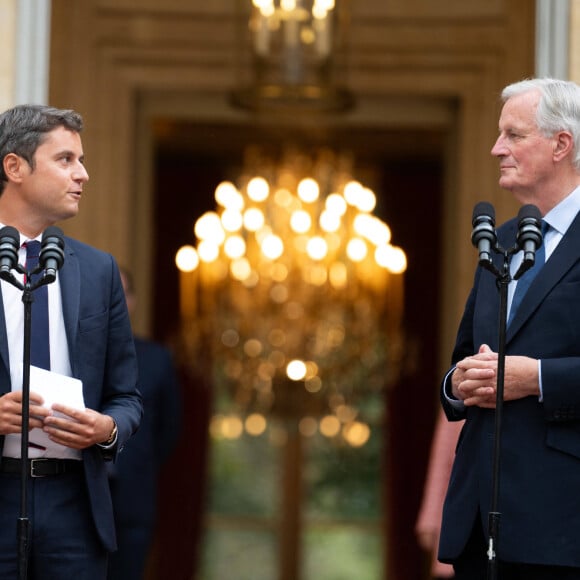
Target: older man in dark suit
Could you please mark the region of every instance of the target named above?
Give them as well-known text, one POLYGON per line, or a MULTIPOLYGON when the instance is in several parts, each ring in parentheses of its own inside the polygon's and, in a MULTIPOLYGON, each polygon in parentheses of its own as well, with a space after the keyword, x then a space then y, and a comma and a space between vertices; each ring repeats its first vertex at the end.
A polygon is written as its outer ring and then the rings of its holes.
MULTIPOLYGON (((500 162, 500 186, 512 192, 519 203, 536 205, 548 227, 544 236, 545 261, 517 308, 512 299, 522 279, 508 286, 509 325, 507 329, 499 494, 500 530, 496 546, 500 580, 580 580, 580 147, 580 87, 573 83, 549 79, 530 79, 504 88, 498 138, 491 152, 500 162)), ((499 306, 500 298, 494 274, 479 267, 464 311, 452 359, 454 366, 445 379, 441 400, 449 420, 467 419, 460 436, 444 509, 439 559, 453 563, 458 580, 476 580, 486 578, 488 523, 491 496, 496 394, 499 306)), ((513 219, 497 230, 499 245, 510 249, 516 242, 517 225, 513 219)), ((510 264, 513 277, 522 259, 520 251, 510 264)))

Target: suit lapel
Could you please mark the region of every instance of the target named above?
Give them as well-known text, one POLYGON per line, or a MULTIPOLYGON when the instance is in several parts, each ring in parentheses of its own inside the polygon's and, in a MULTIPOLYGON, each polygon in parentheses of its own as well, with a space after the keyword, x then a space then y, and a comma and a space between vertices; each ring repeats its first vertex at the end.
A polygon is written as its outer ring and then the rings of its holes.
POLYGON ((538 273, 522 301, 508 329, 507 336, 508 341, 521 327, 537 308, 551 290, 570 269, 577 263, 580 258, 578 251, 580 244, 580 212, 575 218, 568 230, 544 266, 538 273))
POLYGON ((63 315, 68 344, 70 361, 74 376, 77 358, 76 355, 77 331, 78 324, 80 299, 79 291, 80 285, 80 269, 78 259, 68 243, 65 246, 65 260, 59 272, 59 277, 62 301, 63 315))
MULTIPOLYGON (((6 369, 8 376, 10 376, 10 369, 9 358, 8 341, 6 328, 6 324, 3 300, 2 293, 0 284, 0 357, 4 366, 6 369)), ((0 392, 7 392, 9 389, 9 385, 4 385, 0 392)))

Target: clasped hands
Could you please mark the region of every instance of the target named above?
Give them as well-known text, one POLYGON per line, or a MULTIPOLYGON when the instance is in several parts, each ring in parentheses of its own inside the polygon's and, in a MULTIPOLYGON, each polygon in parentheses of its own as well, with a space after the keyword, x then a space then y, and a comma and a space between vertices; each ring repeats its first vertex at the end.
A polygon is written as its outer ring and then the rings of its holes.
MULTIPOLYGON (((29 429, 38 428, 43 430, 53 442, 78 450, 106 441, 111 433, 114 423, 111 417, 90 409, 81 410, 58 404, 53 404, 51 409, 44 408, 42 396, 30 391, 29 402, 29 429)), ((22 391, 12 391, 0 397, 0 434, 20 433, 22 426, 22 391)))
MULTIPOLYGON (((451 378, 453 396, 463 401, 466 406, 477 406, 485 408, 496 408, 498 354, 490 349, 488 345, 482 344, 476 354, 465 358, 458 362, 451 378)), ((503 399, 507 401, 519 399, 527 396, 540 394, 538 370, 538 361, 529 357, 521 356, 506 356, 504 372, 504 394, 503 399)))

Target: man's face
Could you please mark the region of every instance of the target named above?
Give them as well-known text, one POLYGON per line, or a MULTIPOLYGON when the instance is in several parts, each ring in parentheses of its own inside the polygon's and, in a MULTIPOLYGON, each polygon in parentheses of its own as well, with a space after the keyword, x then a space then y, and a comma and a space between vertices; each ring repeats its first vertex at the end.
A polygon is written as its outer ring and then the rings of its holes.
POLYGON ((23 201, 30 213, 39 217, 43 217, 48 225, 77 215, 83 185, 90 178, 83 164, 84 158, 80 135, 60 127, 46 134, 46 139, 37 149, 34 157, 35 163, 34 169, 28 168, 22 182, 21 192, 23 201))
POLYGON ((542 189, 545 182, 553 173, 553 147, 556 140, 552 137, 546 137, 538 131, 536 121, 536 112, 540 97, 539 92, 534 90, 511 98, 504 104, 499 122, 499 136, 491 152, 500 161, 500 174, 499 185, 503 188, 510 190, 521 203, 532 203, 542 189))

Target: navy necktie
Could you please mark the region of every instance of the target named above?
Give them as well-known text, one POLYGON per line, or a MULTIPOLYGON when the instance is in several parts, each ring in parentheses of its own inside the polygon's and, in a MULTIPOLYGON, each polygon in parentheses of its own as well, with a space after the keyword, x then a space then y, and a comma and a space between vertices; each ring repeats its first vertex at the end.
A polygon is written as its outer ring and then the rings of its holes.
MULTIPOLYGON (((509 315, 508 326, 513 319, 517 310, 520 305, 523 298, 532 282, 539 271, 545 263, 545 243, 543 242, 536 252, 534 265, 525 272, 518 280, 513 297, 509 315)), ((548 223, 543 220, 541 227, 543 239, 545 241, 545 236, 550 226, 548 223)))
MULTIPOLYGON (((48 289, 46 285, 42 285, 32 292, 33 301, 31 308, 31 364, 35 366, 49 370, 50 366, 49 328, 48 307, 48 289)), ((33 240, 25 242, 26 250, 26 270, 30 272, 34 270, 38 265, 41 243, 38 241, 33 240)), ((42 271, 30 277, 32 285, 43 275, 42 271)))

